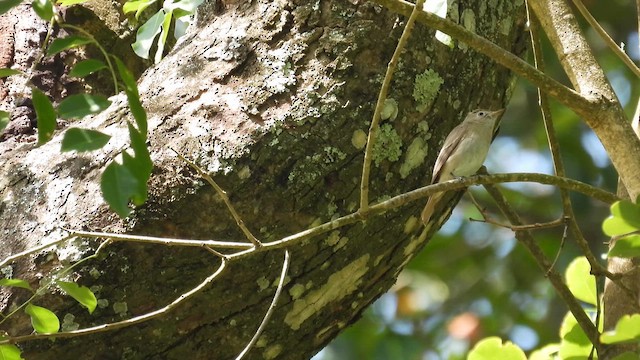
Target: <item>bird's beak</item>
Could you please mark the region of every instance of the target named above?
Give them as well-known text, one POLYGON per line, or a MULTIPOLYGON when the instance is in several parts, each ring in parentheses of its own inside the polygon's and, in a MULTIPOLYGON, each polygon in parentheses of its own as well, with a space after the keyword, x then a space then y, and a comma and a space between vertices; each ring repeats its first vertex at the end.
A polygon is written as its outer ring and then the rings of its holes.
POLYGON ((492 113, 493 116, 498 117, 502 115, 504 113, 505 109, 499 109, 501 110, 497 110, 492 113))

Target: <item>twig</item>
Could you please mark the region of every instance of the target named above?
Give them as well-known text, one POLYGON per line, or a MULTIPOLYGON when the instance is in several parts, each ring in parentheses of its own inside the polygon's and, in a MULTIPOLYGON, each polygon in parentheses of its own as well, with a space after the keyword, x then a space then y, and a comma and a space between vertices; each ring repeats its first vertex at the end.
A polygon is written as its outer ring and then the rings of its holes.
POLYGON ((557 219, 549 222, 520 225, 503 224, 488 218, 483 219, 485 220, 480 220, 469 218, 470 221, 477 222, 485 222, 489 224, 504 228, 509 229, 515 232, 519 231, 532 230, 538 230, 543 229, 560 226, 567 221, 563 218, 557 219))
POLYGON ((222 259, 220 265, 217 270, 195 287, 181 295, 169 304, 160 309, 135 317, 125 320, 72 331, 46 334, 33 334, 8 338, 0 340, 0 345, 5 344, 13 344, 27 341, 40 339, 63 338, 74 337, 82 335, 93 334, 126 327, 147 321, 165 314, 172 310, 181 303, 199 292, 212 282, 225 268, 227 264, 226 260, 222 259))
MULTIPOLYGON (((516 237, 527 249, 534 258, 542 271, 546 273, 547 277, 560 297, 565 303, 590 341, 598 348, 602 346, 599 341, 599 334, 597 329, 591 321, 589 317, 562 279, 561 275, 555 271, 529 231, 516 231, 516 237)), ((522 222, 518 214, 512 209, 503 195, 495 186, 489 185, 484 185, 487 192, 493 197, 504 216, 514 225, 520 225, 522 222)))
POLYGON ((10 263, 20 258, 40 251, 47 248, 58 244, 70 239, 74 237, 73 235, 68 235, 59 239, 46 244, 41 245, 24 251, 18 253, 7 257, 0 263, 0 268, 1 268, 10 263))
POLYGON ((256 238, 244 224, 243 220, 240 217, 231 203, 225 191, 213 180, 211 176, 207 173, 200 167, 193 162, 189 160, 181 154, 172 148, 171 150, 175 152, 180 159, 186 163, 192 168, 213 187, 218 194, 223 200, 235 221, 238 226, 250 242, 256 247, 261 247, 262 243, 256 238))
POLYGON ((587 21, 596 31, 608 46, 623 62, 636 76, 640 77, 640 70, 633 61, 629 57, 616 43, 608 34, 591 14, 588 10, 584 5, 581 0, 572 0, 576 7, 587 21))
POLYGON ((565 245, 568 234, 568 231, 569 227, 568 222, 573 221, 572 219, 565 217, 564 220, 565 220, 565 224, 564 228, 559 247, 553 260, 550 267, 545 275, 546 276, 548 276, 549 271, 556 267, 555 266, 565 245))
POLYGON ((402 34, 399 40, 393 55, 387 67, 385 75, 378 97, 374 113, 370 127, 364 156, 360 195, 360 207, 359 212, 366 214, 369 207, 369 196, 368 198, 370 172, 372 157, 372 150, 375 143, 379 127, 380 115, 384 106, 391 80, 401 53, 410 35, 417 16, 425 0, 418 0, 408 19, 402 34))
POLYGON ((285 283, 285 280, 290 262, 289 255, 289 251, 285 250, 284 256, 284 260, 278 286, 275 293, 272 301, 261 323, 250 341, 243 350, 236 358, 236 360, 241 360, 255 344, 263 331, 266 325, 274 311, 283 288, 285 283))

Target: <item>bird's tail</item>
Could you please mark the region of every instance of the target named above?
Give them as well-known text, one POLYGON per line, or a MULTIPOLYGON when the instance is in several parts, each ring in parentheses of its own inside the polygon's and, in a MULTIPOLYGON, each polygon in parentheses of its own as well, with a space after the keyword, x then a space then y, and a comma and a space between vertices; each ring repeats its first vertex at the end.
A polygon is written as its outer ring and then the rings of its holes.
POLYGON ((425 224, 430 220, 430 219, 433 214, 435 207, 444 194, 442 193, 438 193, 433 195, 428 199, 428 200, 421 214, 421 219, 424 225, 425 224))

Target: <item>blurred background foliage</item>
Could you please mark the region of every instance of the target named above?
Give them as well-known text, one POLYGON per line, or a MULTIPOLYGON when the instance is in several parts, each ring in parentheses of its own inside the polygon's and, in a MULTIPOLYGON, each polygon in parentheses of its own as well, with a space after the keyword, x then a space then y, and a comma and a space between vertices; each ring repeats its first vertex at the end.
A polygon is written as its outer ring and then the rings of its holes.
MULTIPOLYGON (((363 314, 362 318, 316 356, 313 360, 382 359, 462 359, 475 342, 486 336, 497 336, 515 343, 527 352, 557 340, 560 323, 567 310, 527 251, 518 244, 511 230, 488 224, 469 221, 469 217, 482 219, 466 194, 447 222, 421 253, 406 268, 391 291, 383 296, 363 314)), ((553 170, 535 89, 527 82, 519 80, 502 122, 500 134, 495 140, 485 164, 490 172, 536 172, 552 174, 553 170)), ((551 101, 554 122, 568 176, 615 193, 617 177, 606 154, 595 136, 573 112, 551 101)), ((592 14, 618 44, 624 43, 624 48, 635 62, 640 58, 635 3, 630 0, 592 1, 583 1, 592 14)), ((527 223, 539 223, 557 219, 562 214, 559 192, 552 187, 534 184, 510 184, 501 186, 511 203, 527 223)), ((604 69, 630 120, 640 93, 640 85, 637 79, 607 47, 594 30, 575 12, 599 62, 604 69)), ((605 252, 607 239, 601 231, 601 223, 608 215, 608 206, 581 195, 571 194, 574 208, 579 224, 593 251, 599 256, 605 252)), ((570 261, 581 254, 570 238, 561 246, 562 228, 535 231, 537 241, 551 260, 557 256, 556 269, 563 273, 570 261)), ((549 44, 545 42, 545 58, 548 73, 565 84, 569 84, 549 44)), ((496 222, 505 223, 482 188, 476 187, 470 189, 496 222)))

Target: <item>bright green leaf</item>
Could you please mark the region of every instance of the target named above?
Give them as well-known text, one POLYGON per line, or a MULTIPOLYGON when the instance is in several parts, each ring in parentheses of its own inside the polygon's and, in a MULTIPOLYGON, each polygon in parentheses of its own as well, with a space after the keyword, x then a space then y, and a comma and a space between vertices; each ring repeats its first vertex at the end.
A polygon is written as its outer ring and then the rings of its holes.
POLYGON ((609 344, 627 342, 636 341, 640 341, 640 314, 636 314, 632 315, 623 315, 618 321, 614 330, 603 333, 600 338, 603 343, 609 344))
POLYGON ((101 182, 101 188, 103 196, 112 210, 116 212, 120 217, 125 218, 129 214, 131 210, 128 205, 131 197, 136 193, 140 186, 136 177, 125 166, 113 161, 106 168, 102 175, 101 182))
POLYGON ((147 7, 156 2, 156 0, 139 0, 137 1, 130 1, 126 2, 123 6, 123 11, 125 14, 136 11, 135 18, 138 19, 140 15, 147 7))
POLYGON ((626 234, 640 229, 640 207, 626 200, 622 200, 611 205, 610 210, 612 215, 603 221, 603 230, 606 235, 611 236, 616 236, 626 234))
POLYGON ((0 71, 0 78, 4 78, 13 75, 22 74, 22 72, 18 70, 7 68, 1 68, 0 71))
POLYGON ((155 14, 144 24, 137 30, 136 41, 131 45, 134 51, 140 58, 148 59, 150 50, 153 44, 155 38, 160 31, 164 18, 164 11, 160 10, 155 14))
POLYGON ((550 360, 559 359, 558 354, 560 345, 556 343, 552 344, 549 344, 541 348, 534 351, 530 354, 529 360, 550 360))
POLYGON ((133 125, 128 124, 130 136, 131 146, 134 151, 134 157, 130 156, 127 152, 123 152, 123 164, 136 178, 138 182, 137 190, 132 197, 134 204, 140 205, 146 201, 147 197, 147 183, 150 177, 153 167, 149 152, 144 139, 140 133, 133 125))
POLYGON ((14 7, 20 4, 24 0, 4 0, 0 1, 0 15, 1 15, 7 12, 14 7))
POLYGON ((69 6, 82 3, 89 1, 90 0, 58 0, 57 3, 63 6, 69 6))
POLYGON ((84 37, 76 35, 71 35, 64 38, 55 39, 48 48, 47 55, 50 56, 66 50, 87 44, 93 42, 91 39, 84 37))
POLYGON ((58 113, 60 117, 64 119, 81 118, 87 115, 100 112, 108 107, 112 103, 108 99, 101 95, 79 94, 69 96, 63 100, 62 100, 58 106, 58 113))
POLYGON ((131 199, 136 206, 142 205, 146 201, 147 197, 147 193, 148 189, 147 184, 148 176, 145 180, 140 178, 144 176, 141 170, 137 167, 138 160, 133 157, 126 152, 122 152, 123 160, 123 166, 129 170, 134 177, 135 175, 137 181, 137 185, 131 195, 131 199))
POLYGON ((0 345, 0 360, 23 360, 20 349, 16 346, 12 344, 2 344, 4 345, 0 345))
POLYGON ((577 322, 575 318, 571 313, 567 313, 560 327, 560 332, 561 340, 559 354, 561 359, 586 359, 591 352, 593 346, 584 332, 577 322))
POLYGON ((503 343, 501 339, 497 337, 489 337, 478 342, 470 352, 467 358, 469 360, 492 360, 496 359, 507 360, 526 360, 526 357, 523 351, 516 345, 510 342, 503 343))
POLYGON ((10 115, 8 112, 0 110, 0 134, 2 133, 9 123, 10 121, 10 115))
POLYGON ((32 88, 32 99, 37 118, 38 136, 38 144, 41 145, 50 140, 53 135, 57 124, 56 119, 56 114, 53 106, 46 95, 36 88, 32 88))
POLYGON ((597 301, 597 297, 596 280, 594 276, 590 274, 590 266, 588 260, 584 257, 578 257, 569 264, 565 273, 565 277, 569 288, 576 298, 589 304, 596 305, 597 301))
POLYGON ((53 11, 53 5, 51 0, 33 0, 32 6, 37 15, 44 20, 48 22, 52 19, 54 14, 53 11))
POLYGON ((630 235, 616 240, 613 247, 609 252, 608 255, 611 256, 631 258, 640 256, 640 235, 630 235))
POLYGON ((159 38, 158 36, 156 53, 154 58, 154 62, 157 63, 162 59, 164 50, 164 46, 171 26, 171 21, 173 12, 170 11, 165 14, 164 19, 162 25, 162 30, 159 38))
POLYGON ((181 16, 176 15, 177 17, 184 16, 187 14, 193 14, 199 5, 201 5, 205 0, 181 0, 183 1, 169 2, 165 2, 163 5, 164 9, 168 11, 174 11, 180 10, 182 14, 181 16))
POLYGON ((89 59, 78 62, 69 73, 69 76, 76 77, 84 77, 95 72, 100 70, 106 68, 106 66, 102 61, 95 59, 89 59))
POLYGON ((28 282, 24 280, 18 279, 0 279, 0 286, 18 287, 21 288, 27 289, 32 291, 32 289, 28 282))
POLYGON ((28 304, 25 308, 25 312, 30 316, 32 325, 35 331, 42 334, 53 333, 57 333, 60 328, 60 323, 58 317, 54 313, 47 309, 43 307, 36 306, 32 304, 28 304))
POLYGON ((121 78, 125 85, 125 91, 131 112, 136 122, 136 124, 146 142, 147 130, 147 114, 141 104, 138 90, 136 82, 134 78, 122 61, 118 58, 114 57, 117 68, 121 78))
POLYGON ((111 136, 95 130, 76 128, 69 128, 65 133, 61 145, 61 151, 63 152, 75 150, 79 152, 96 150, 101 148, 108 143, 111 136))
POLYGON ((76 283, 70 282, 60 281, 56 281, 57 285, 65 292, 72 297, 77 301, 83 306, 87 308, 90 314, 94 311, 97 305, 97 300, 93 292, 86 287, 77 285, 76 283))

